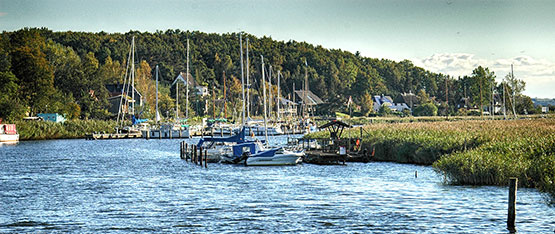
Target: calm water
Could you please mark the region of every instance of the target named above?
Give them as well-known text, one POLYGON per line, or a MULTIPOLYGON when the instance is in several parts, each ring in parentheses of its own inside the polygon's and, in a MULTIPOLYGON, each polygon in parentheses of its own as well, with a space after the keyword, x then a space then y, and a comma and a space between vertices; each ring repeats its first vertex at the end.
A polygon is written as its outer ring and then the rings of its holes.
MULTIPOLYGON (((290 167, 252 167, 212 164, 206 169, 181 160, 178 155, 179 140, 114 140, 96 141, 74 140, 56 140, 50 141, 22 142, 15 146, 0 146, 0 232, 223 232, 249 232, 416 233, 506 233, 507 189, 498 187, 473 187, 444 185, 441 178, 429 167, 388 163, 350 163, 346 166, 320 166, 307 164, 290 167), (413 177, 418 170, 418 178, 413 177)), ((555 207, 548 206, 543 195, 532 189, 518 189, 517 226, 520 233, 553 233, 555 226, 555 207)))

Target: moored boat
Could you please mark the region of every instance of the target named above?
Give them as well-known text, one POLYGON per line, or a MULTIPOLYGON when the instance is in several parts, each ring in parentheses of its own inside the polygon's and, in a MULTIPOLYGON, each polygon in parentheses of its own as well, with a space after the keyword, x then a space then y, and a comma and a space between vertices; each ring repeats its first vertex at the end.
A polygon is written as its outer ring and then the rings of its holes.
POLYGON ((304 155, 304 151, 292 151, 286 150, 282 148, 274 148, 253 154, 248 156, 245 161, 245 166, 278 166, 295 165, 302 162, 302 158, 304 155))
POLYGON ((16 126, 15 124, 0 124, 0 143, 15 143, 19 141, 19 134, 17 133, 16 126))

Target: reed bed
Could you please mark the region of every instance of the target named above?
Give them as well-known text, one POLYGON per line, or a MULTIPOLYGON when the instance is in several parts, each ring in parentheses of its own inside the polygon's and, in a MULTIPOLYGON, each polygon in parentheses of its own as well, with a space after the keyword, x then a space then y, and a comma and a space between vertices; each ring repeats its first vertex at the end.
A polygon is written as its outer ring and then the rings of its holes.
POLYGON ((61 139, 84 138, 86 133, 101 132, 111 133, 115 132, 116 121, 92 120, 68 120, 63 123, 57 123, 46 121, 22 121, 16 122, 18 131, 20 135, 20 140, 34 140, 57 139, 61 139))
MULTIPOLYGON (((417 164, 431 165, 440 173, 444 175, 447 181, 453 184, 470 185, 506 185, 509 177, 518 177, 520 186, 537 188, 555 195, 555 118, 550 118, 541 119, 515 120, 506 121, 500 120, 464 120, 452 122, 416 122, 412 123, 372 124, 363 127, 363 146, 371 150, 375 149, 375 160, 417 164)), ((344 133, 344 137, 360 137, 360 129, 349 129, 344 133)), ((324 131, 307 136, 316 138, 328 136, 328 132, 324 131)))

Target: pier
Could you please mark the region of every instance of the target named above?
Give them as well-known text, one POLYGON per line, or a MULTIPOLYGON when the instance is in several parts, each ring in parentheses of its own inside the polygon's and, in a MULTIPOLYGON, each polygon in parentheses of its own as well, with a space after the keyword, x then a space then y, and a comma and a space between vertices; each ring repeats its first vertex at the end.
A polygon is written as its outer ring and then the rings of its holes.
POLYGON ((132 139, 141 138, 143 137, 142 133, 138 132, 139 133, 96 133, 86 134, 85 137, 86 140, 94 140, 113 139, 132 139))

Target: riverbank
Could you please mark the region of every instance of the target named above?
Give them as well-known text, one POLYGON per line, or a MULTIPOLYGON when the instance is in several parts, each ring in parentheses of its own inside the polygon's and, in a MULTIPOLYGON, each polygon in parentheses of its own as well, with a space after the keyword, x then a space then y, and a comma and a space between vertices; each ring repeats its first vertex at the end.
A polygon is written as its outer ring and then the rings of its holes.
POLYGON ((21 140, 36 140, 59 139, 67 139, 84 138, 86 133, 99 132, 114 133, 115 131, 116 121, 92 120, 68 120, 63 123, 57 123, 46 121, 18 121, 15 123, 21 140))
MULTIPOLYGON (((362 146, 371 150, 375 149, 375 160, 427 165, 432 165, 436 171, 445 176, 449 183, 465 185, 506 185, 509 177, 518 177, 520 186, 534 187, 551 194, 555 196, 555 118, 527 120, 466 120, 451 122, 428 122, 385 124, 373 124, 364 126, 362 146)), ((360 135, 360 129, 349 129, 344 133, 344 137, 355 137, 360 135)), ((327 130, 307 136, 316 138, 328 136, 327 130)))

